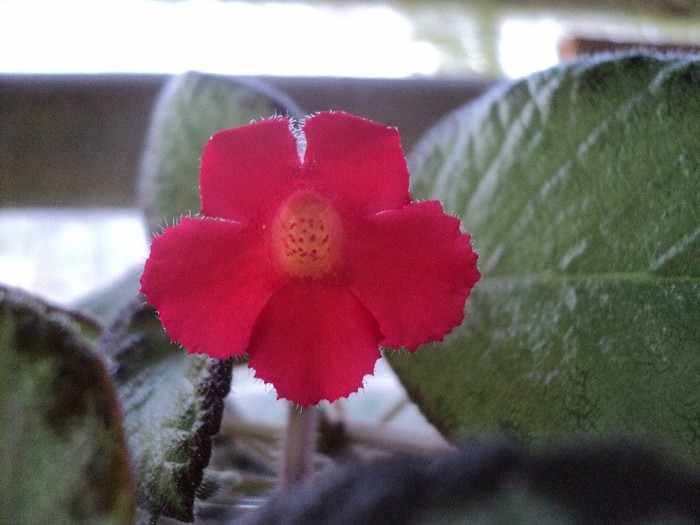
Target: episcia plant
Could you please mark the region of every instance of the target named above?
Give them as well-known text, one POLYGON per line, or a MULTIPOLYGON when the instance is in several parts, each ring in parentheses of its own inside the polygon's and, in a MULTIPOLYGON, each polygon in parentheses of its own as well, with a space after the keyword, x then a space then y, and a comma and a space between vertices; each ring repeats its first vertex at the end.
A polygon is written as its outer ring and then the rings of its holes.
POLYGON ((167 220, 177 223, 155 235, 149 260, 109 290, 72 309, 52 306, 19 290, 0 289, 0 523, 131 524, 156 524, 160 518, 228 524, 242 513, 237 503, 282 481, 296 488, 278 492, 235 524, 540 523, 700 523, 700 323, 700 120, 700 59, 696 56, 600 56, 557 67, 499 87, 447 116, 424 134, 410 153, 411 191, 397 130, 343 113, 321 113, 308 118, 285 96, 220 77, 190 73, 171 80, 158 102, 144 153, 139 199, 153 233, 167 220), (345 417, 335 422, 315 406, 356 392, 384 349, 386 357, 413 402, 446 439, 444 449, 468 440, 460 450, 416 457, 405 453, 406 435, 373 423, 363 429, 345 417), (233 415, 245 400, 230 390, 233 364, 246 354, 257 378, 273 386, 290 407, 283 472, 278 467, 280 430, 233 415), (313 459, 326 466, 328 458, 367 457, 373 461, 336 461, 324 483, 297 483, 313 459), (669 448, 641 448, 632 442, 601 442, 622 435, 669 448), (478 240, 479 262, 459 222, 478 240), (317 455, 313 455, 313 428, 321 428, 317 455), (257 121, 273 113, 291 117, 257 121))
MULTIPOLYGON (((409 174, 397 130, 344 112, 327 112, 308 117, 300 128, 292 128, 288 118, 273 118, 216 133, 207 144, 201 160, 200 189, 202 207, 198 217, 186 217, 154 239, 141 279, 141 291, 158 313, 168 335, 189 351, 220 359, 246 355, 257 377, 275 386, 277 395, 301 407, 290 411, 291 419, 314 417, 302 407, 347 396, 361 388, 364 375, 371 374, 383 348, 416 350, 420 344, 438 341, 463 321, 466 300, 480 276, 469 235, 461 231, 459 219, 445 214, 439 201, 414 202, 409 193, 409 174)), ((308 424, 290 422, 288 440, 295 445, 286 449, 289 477, 296 480, 305 467, 298 457, 307 447, 293 429, 309 437, 308 424)))

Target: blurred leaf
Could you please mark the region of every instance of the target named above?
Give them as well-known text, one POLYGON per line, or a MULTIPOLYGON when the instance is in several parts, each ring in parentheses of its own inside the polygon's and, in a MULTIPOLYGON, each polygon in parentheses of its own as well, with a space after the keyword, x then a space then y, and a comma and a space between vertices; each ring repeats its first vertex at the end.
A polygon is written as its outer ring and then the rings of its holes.
POLYGON ((134 511, 134 499, 127 454, 115 392, 103 364, 94 352, 91 343, 99 332, 99 327, 88 319, 49 306, 21 292, 0 288, 0 524, 131 524, 134 511))
POLYGON ((526 451, 501 438, 473 439, 457 450, 433 457, 397 454, 379 459, 348 462, 330 476, 321 477, 276 495, 258 511, 249 513, 236 523, 242 525, 350 525, 361 524, 384 525, 532 525, 631 524, 660 525, 697 523, 700 518, 700 502, 697 496, 700 486, 700 473, 663 451, 630 441, 580 441, 526 451))
POLYGON ((192 521, 195 493, 202 480, 203 470, 209 462, 213 436, 218 432, 223 412, 223 402, 230 389, 232 361, 221 361, 188 354, 182 349, 170 342, 153 310, 140 299, 131 305, 107 332, 103 341, 104 350, 115 360, 115 377, 124 415, 124 424, 133 460, 141 515, 149 514, 155 517, 161 514, 185 521, 192 521))
POLYGON ((192 73, 187 73, 173 78, 165 88, 156 106, 145 148, 140 179, 140 200, 146 214, 150 231, 155 232, 161 227, 185 214, 198 212, 200 208, 199 189, 199 161, 205 145, 211 135, 222 129, 245 125, 253 121, 279 114, 288 114, 296 119, 303 116, 291 100, 263 84, 230 79, 225 77, 192 73))
POLYGON ((700 177, 700 62, 697 58, 630 56, 600 58, 552 69, 500 89, 442 121, 420 142, 411 160, 417 198, 442 198, 448 211, 461 216, 465 229, 473 234, 483 277, 468 302, 466 321, 442 343, 418 352, 418 356, 394 356, 391 361, 403 382, 429 418, 450 435, 464 435, 489 429, 509 429, 529 439, 568 432, 629 433, 662 439, 700 461, 700 177))

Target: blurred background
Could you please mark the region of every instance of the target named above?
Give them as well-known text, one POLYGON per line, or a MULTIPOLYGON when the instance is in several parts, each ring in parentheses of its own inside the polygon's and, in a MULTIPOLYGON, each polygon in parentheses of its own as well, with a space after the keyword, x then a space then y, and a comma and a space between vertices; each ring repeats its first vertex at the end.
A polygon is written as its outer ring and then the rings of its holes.
POLYGON ((640 45, 668 48, 700 46, 699 4, 686 0, 591 1, 582 9, 579 2, 526 0, 429 2, 416 0, 385 2, 267 2, 199 0, 78 0, 72 1, 0 0, 0 281, 35 291, 57 302, 67 303, 106 283, 146 255, 147 241, 132 199, 141 146, 152 103, 165 76, 192 70, 240 76, 264 76, 294 97, 304 110, 347 109, 400 127, 407 152, 420 133, 443 114, 477 95, 495 81, 523 76, 589 52, 640 45), (411 111, 421 114, 422 122, 410 117, 411 111), (434 86, 426 97, 425 85, 434 86))
MULTIPOLYGON (((145 260, 149 238, 136 205, 136 184, 142 147, 154 102, 167 76, 192 70, 261 79, 292 97, 306 113, 326 109, 342 109, 400 127, 406 154, 424 131, 450 111, 470 101, 496 83, 521 77, 589 53, 641 46, 664 50, 700 47, 700 3, 688 0, 592 0, 582 8, 576 0, 427 1, 359 2, 346 1, 270 2, 201 0, 78 0, 72 1, 0 0, 0 282, 32 291, 56 303, 69 305, 102 287, 145 260)), ((395 384, 380 375, 378 388, 394 392, 395 384)))
POLYGON ((151 0, 66 0, 62 1, 4 0, 0 2, 0 73, 175 73, 192 70, 238 75, 274 75, 396 78, 416 75, 449 77, 518 77, 556 64, 563 57, 609 44, 696 45, 700 43, 697 27, 698 4, 691 0, 632 0, 625 2, 595 0, 583 3, 570 0, 431 1, 409 0, 386 2, 337 1, 275 2, 195 0, 167 1, 151 0))

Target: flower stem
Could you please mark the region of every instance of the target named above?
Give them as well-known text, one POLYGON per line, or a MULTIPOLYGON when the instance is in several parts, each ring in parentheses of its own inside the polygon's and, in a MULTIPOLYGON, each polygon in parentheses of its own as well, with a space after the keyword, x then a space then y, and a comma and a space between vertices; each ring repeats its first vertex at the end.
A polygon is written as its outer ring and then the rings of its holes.
POLYGON ((285 437, 283 459, 282 487, 286 489, 296 484, 306 476, 312 465, 316 444, 318 421, 318 407, 310 407, 303 409, 291 403, 289 407, 286 433, 285 437))
MULTIPOLYGON (((451 444, 436 432, 430 432, 401 428, 382 423, 365 423, 354 421, 343 421, 343 432, 350 443, 378 449, 401 451, 422 454, 433 454, 454 448, 451 444)), ((259 421, 244 419, 225 411, 222 426, 222 431, 239 439, 258 441, 269 446, 279 442, 279 437, 284 433, 284 426, 277 424, 272 424, 259 421)))

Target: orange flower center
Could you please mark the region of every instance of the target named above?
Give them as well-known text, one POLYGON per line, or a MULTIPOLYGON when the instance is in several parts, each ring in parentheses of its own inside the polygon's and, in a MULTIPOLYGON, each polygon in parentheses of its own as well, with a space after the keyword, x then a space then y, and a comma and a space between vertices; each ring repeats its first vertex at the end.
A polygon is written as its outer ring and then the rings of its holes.
POLYGON ((296 278, 320 278, 328 275, 335 267, 340 255, 340 226, 337 214, 327 201, 315 194, 304 193, 293 195, 282 204, 273 229, 273 241, 276 254, 283 269, 289 276, 296 278))

